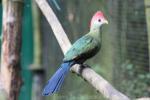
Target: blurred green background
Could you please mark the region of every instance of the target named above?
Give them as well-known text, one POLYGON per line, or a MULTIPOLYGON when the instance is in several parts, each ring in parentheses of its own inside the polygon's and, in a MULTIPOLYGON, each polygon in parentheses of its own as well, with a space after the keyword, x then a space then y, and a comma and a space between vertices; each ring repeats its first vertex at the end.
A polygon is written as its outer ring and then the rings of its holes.
MULTIPOLYGON (((48 0, 49 3, 53 9, 63 26, 68 36, 72 43, 83 35, 89 31, 89 22, 92 16, 96 11, 100 10, 104 12, 106 17, 110 23, 102 28, 102 47, 100 52, 94 57, 88 61, 86 63, 92 66, 93 69, 107 80, 116 88, 128 96, 132 98, 142 97, 146 96, 150 96, 150 73, 149 50, 150 52, 149 43, 149 39, 150 31, 148 30, 150 22, 148 19, 149 13, 146 13, 147 9, 150 9, 149 7, 145 6, 146 4, 144 0, 48 0)), ((63 58, 63 54, 49 25, 47 21, 38 8, 37 8, 32 0, 24 0, 23 22, 22 51, 21 56, 22 72, 22 76, 24 83, 21 89, 19 100, 44 100, 42 99, 50 100, 48 99, 55 100, 105 100, 102 95, 101 95, 86 82, 78 76, 72 73, 69 73, 61 90, 59 93, 49 97, 42 97, 41 95, 42 89, 44 85, 50 77, 57 69, 61 63, 63 58)), ((2 12, 2 5, 0 11, 2 12)), ((2 13, 1 13, 0 19, 1 19, 2 13)))

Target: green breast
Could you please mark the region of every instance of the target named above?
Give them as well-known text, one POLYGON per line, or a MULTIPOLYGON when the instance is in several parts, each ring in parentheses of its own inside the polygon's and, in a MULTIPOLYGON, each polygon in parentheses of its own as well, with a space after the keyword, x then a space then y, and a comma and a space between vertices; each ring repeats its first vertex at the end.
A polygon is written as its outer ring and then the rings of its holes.
POLYGON ((87 35, 84 36, 75 42, 65 55, 63 62, 64 61, 79 60, 86 60, 92 57, 99 51, 100 47, 100 41, 99 41, 92 36, 87 34, 87 35))

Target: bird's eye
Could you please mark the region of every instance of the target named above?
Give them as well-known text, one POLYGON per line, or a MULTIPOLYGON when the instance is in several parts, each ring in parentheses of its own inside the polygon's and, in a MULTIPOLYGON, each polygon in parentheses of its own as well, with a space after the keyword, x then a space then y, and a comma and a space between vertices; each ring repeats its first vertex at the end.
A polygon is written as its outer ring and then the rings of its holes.
POLYGON ((98 22, 101 22, 101 19, 98 19, 98 22))

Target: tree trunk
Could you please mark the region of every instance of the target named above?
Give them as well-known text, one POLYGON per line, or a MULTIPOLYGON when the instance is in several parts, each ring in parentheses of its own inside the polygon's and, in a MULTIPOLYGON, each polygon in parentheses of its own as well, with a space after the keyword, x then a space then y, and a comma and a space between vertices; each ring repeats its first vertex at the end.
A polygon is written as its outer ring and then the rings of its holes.
POLYGON ((2 35, 3 35, 2 40, 2 45, 1 62, 1 79, 3 86, 4 89, 7 95, 7 99, 10 100, 17 100, 18 98, 19 93, 22 81, 21 82, 20 69, 21 69, 20 64, 20 60, 21 42, 21 38, 22 14, 22 0, 3 0, 3 18, 2 35))

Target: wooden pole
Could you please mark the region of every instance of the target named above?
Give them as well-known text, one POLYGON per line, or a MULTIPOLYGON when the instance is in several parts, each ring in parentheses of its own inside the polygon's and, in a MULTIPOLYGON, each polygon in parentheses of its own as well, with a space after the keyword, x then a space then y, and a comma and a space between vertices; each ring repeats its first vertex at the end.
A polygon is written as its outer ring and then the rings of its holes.
POLYGON ((18 98, 19 93, 22 81, 21 82, 20 69, 21 69, 20 64, 20 60, 21 42, 21 37, 22 15, 22 11, 23 1, 21 0, 3 0, 3 15, 2 32, 2 44, 1 61, 1 71, 0 69, 1 75, 1 79, 2 85, 5 91, 6 91, 7 97, 8 100, 17 100, 18 98))
POLYGON ((145 11, 146 19, 147 27, 148 37, 148 41, 149 55, 149 72, 150 70, 150 0, 145 0, 145 11))
POLYGON ((32 86, 32 100, 42 100, 45 98, 41 95, 41 91, 43 90, 44 77, 43 79, 44 75, 44 71, 41 63, 41 52, 42 54, 41 48, 42 50, 41 43, 41 32, 40 19, 41 19, 40 15, 41 15, 40 11, 35 2, 35 0, 32 0, 32 9, 33 25, 33 32, 34 48, 34 61, 32 65, 31 64, 30 69, 33 73, 33 76, 32 81, 33 79, 32 86))

